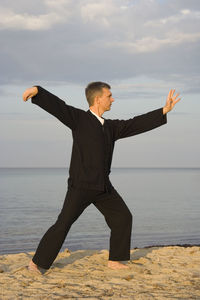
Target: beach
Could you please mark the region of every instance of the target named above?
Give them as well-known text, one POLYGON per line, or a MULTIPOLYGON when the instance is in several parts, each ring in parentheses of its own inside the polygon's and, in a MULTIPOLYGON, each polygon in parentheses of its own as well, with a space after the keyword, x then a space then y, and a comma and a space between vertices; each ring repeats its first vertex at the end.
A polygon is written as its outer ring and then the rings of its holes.
POLYGON ((0 255, 0 300, 37 299, 37 300, 62 299, 134 299, 138 300, 142 299, 146 300, 155 299, 200 299, 200 246, 194 246, 185 247, 181 246, 158 246, 146 248, 132 249, 130 261, 124 263, 129 266, 129 269, 117 270, 107 268, 108 250, 81 250, 70 252, 67 248, 59 254, 50 269, 39 274, 31 272, 27 269, 27 265, 35 252, 28 252, 13 254, 0 255))

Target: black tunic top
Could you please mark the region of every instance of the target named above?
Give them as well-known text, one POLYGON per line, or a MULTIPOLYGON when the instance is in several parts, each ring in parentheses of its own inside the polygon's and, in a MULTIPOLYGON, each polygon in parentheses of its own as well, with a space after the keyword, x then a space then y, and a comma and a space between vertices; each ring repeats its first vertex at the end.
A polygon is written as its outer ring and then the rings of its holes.
POLYGON ((167 123, 166 113, 164 116, 163 113, 163 107, 127 120, 116 120, 104 119, 104 125, 89 111, 91 110, 86 111, 76 108, 67 104, 56 96, 39 86, 37 86, 38 90, 38 94, 32 98, 32 103, 36 104, 60 120, 64 124, 72 130, 73 142, 71 161, 69 171, 69 175, 68 184, 77 188, 89 189, 102 191, 109 190, 112 186, 110 182, 109 177, 115 141, 119 139, 139 134, 153 129, 167 123))

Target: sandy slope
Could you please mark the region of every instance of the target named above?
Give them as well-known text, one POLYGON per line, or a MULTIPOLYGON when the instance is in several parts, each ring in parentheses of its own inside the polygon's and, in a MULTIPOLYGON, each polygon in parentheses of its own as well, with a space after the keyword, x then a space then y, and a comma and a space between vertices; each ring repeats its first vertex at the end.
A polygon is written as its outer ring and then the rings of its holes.
POLYGON ((41 300, 62 299, 143 299, 147 300, 156 299, 200 299, 200 247, 195 246, 191 247, 186 247, 170 246, 168 247, 155 247, 143 249, 135 249, 131 251, 131 261, 128 262, 130 270, 112 270, 107 267, 108 251, 104 250, 100 251, 86 250, 77 251, 70 253, 67 249, 63 252, 61 252, 50 269, 42 275, 38 275, 31 273, 26 269, 29 261, 32 257, 33 253, 24 253, 4 255, 0 255, 0 300, 11 299, 15 300, 34 299, 41 300))

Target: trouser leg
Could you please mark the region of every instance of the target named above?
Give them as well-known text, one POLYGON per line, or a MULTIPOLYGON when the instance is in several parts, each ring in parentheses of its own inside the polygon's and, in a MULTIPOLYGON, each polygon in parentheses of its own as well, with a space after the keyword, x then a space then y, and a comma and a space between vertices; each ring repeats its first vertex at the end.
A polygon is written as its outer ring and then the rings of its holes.
POLYGON ((111 193, 107 193, 103 199, 99 199, 98 201, 94 201, 93 203, 102 214, 103 214, 108 225, 111 230, 110 241, 109 260, 118 261, 130 260, 131 235, 132 227, 132 215, 127 206, 121 197, 114 188, 111 193))
POLYGON ((42 268, 49 269, 56 257, 64 241, 71 226, 84 210, 90 203, 85 194, 85 199, 81 191, 70 188, 67 192, 63 206, 61 212, 58 217, 54 225, 49 228, 42 238, 39 244, 35 254, 32 260, 36 264, 42 268))

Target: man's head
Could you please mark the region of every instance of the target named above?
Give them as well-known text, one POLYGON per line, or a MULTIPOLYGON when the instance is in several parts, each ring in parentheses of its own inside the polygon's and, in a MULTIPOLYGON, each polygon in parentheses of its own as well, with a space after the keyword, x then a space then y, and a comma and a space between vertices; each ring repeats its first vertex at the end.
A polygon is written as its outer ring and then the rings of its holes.
POLYGON ((110 110, 111 103, 115 100, 112 98, 112 94, 110 91, 111 88, 109 84, 102 82, 92 82, 90 83, 89 83, 85 90, 85 94, 89 105, 91 107, 95 105, 97 105, 101 107, 103 111, 110 110))

